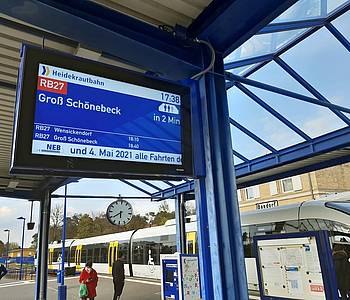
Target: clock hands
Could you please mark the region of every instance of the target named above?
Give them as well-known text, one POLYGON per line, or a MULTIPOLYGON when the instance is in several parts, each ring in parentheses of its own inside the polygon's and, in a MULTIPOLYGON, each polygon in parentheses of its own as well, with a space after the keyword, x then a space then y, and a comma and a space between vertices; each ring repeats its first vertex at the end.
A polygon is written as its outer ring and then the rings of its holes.
POLYGON ((121 219, 122 211, 119 212, 119 213, 111 217, 114 218, 119 215, 121 219))

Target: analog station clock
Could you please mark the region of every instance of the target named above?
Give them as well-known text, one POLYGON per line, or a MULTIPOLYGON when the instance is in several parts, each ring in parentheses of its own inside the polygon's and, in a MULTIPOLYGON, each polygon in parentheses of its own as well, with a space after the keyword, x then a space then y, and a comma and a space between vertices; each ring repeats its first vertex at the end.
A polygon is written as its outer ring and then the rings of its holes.
POLYGON ((117 200, 109 205, 107 209, 107 213, 106 214, 107 218, 111 224, 120 226, 128 224, 131 220, 133 215, 133 211, 132 207, 130 203, 124 200, 117 200))

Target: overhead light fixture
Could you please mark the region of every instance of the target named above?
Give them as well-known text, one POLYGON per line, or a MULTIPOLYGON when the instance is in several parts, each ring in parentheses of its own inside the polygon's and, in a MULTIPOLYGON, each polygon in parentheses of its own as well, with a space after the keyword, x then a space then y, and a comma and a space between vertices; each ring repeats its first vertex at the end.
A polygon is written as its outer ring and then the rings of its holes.
POLYGON ((11 189, 15 189, 19 183, 19 181, 11 180, 8 185, 7 188, 11 189))

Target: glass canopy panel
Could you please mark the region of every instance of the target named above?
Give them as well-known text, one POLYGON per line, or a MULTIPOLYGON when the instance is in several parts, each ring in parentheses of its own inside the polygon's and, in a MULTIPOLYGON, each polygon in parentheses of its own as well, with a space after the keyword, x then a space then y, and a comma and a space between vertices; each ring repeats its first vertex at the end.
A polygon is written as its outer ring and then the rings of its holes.
POLYGON ((265 34, 256 35, 251 38, 225 58, 224 62, 227 63, 264 55, 271 54, 273 53, 304 32, 307 29, 299 29, 297 30, 293 30, 282 32, 277 32, 265 34))
POLYGON ((271 22, 272 23, 280 23, 285 22, 298 21, 312 19, 321 17, 322 10, 321 6, 323 1, 319 0, 303 0, 297 2, 278 17, 271 22))
POLYGON ((249 78, 263 83, 277 87, 291 91, 311 97, 313 97, 311 93, 295 80, 276 63, 273 61, 267 64, 262 68, 252 74, 249 78))
POLYGON ((333 12, 337 9, 344 4, 349 3, 350 1, 348 0, 327 0, 327 13, 330 14, 333 12))
MULTIPOLYGON (((232 119, 233 119, 256 135, 271 146, 278 150, 298 143, 304 140, 282 122, 277 119, 270 113, 264 109, 236 87, 234 87, 228 91, 229 107, 229 112, 232 119)), ((245 155, 245 151, 240 153, 245 155)), ((249 148, 248 144, 245 148, 249 148)))
POLYGON ((299 74, 306 80, 324 96, 333 103, 347 107, 350 107, 350 89, 349 80, 350 58, 349 53, 345 47, 326 29, 322 28, 312 35, 282 55, 282 58, 299 74))
POLYGON ((250 160, 261 156, 267 154, 272 153, 267 149, 265 148, 235 127, 231 125, 230 127, 231 129, 232 148, 236 151, 240 153, 250 160))
MULTIPOLYGON (((305 133, 312 138, 337 130, 346 126, 346 124, 327 108, 321 107, 320 106, 304 102, 296 99, 281 95, 268 91, 252 87, 248 88, 263 99, 272 107, 305 133)), ((288 139, 290 138, 287 134, 284 138, 288 139)))
POLYGON ((234 155, 233 156, 234 165, 237 165, 243 163, 244 161, 234 155))
POLYGON ((348 11, 348 12, 339 17, 332 22, 332 23, 344 36, 350 43, 350 11, 348 11))

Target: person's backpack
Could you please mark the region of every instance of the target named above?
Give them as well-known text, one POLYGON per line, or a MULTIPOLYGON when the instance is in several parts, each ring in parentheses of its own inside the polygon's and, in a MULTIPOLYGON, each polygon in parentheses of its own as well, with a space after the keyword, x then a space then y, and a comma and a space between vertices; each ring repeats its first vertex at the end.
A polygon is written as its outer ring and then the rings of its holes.
POLYGON ((80 283, 79 293, 79 297, 82 298, 87 297, 88 295, 88 290, 86 284, 82 283, 81 285, 80 283))

